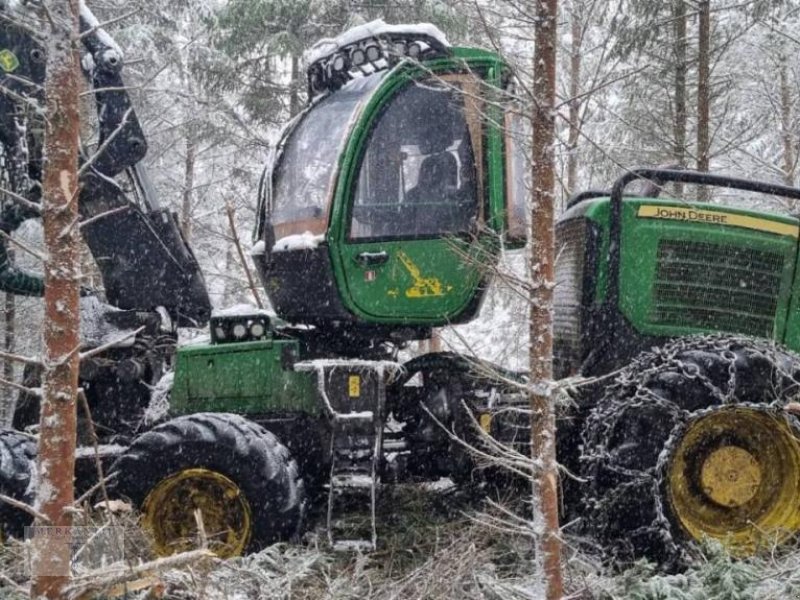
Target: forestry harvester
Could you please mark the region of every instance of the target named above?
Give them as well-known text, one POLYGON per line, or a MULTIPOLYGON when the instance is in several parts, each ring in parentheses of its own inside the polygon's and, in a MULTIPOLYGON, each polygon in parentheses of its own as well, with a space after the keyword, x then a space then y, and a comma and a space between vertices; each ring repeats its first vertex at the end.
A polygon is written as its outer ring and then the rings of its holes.
MULTIPOLYGON (((168 554, 195 544, 197 509, 212 547, 222 556, 234 556, 298 534, 309 505, 322 499, 329 540, 336 548, 375 548, 375 507, 382 484, 448 477, 463 483, 476 475, 472 457, 454 437, 479 445, 482 431, 527 453, 526 397, 517 390, 526 377, 451 353, 431 353, 402 362, 397 353, 407 342, 428 338, 433 328, 475 318, 502 245, 511 247, 525 243, 524 162, 515 137, 518 115, 504 93, 512 77, 501 57, 483 50, 450 46, 435 27, 371 23, 315 47, 308 57, 308 106, 285 130, 261 181, 252 258, 277 316, 258 311, 227 311, 210 317, 210 342, 178 347, 162 419, 128 443, 102 446, 112 493, 136 505, 159 553, 168 554)), ((785 539, 800 529, 800 427, 790 405, 800 381, 800 358, 774 343, 800 348, 796 270, 800 222, 795 218, 623 193, 634 179, 722 186, 800 199, 800 190, 683 171, 645 170, 626 174, 609 195, 590 193, 579 196, 559 222, 555 329, 558 373, 593 377, 560 416, 559 453, 564 465, 586 477, 583 483, 565 482, 567 510, 621 557, 649 556, 667 563, 679 562, 689 541, 711 536, 730 542, 735 551, 749 552, 770 538, 785 539)), ((30 502, 35 478, 34 441, 11 430, 0 433, 0 492, 30 502)), ((25 515, 5 509, 6 526, 21 525, 25 515)))

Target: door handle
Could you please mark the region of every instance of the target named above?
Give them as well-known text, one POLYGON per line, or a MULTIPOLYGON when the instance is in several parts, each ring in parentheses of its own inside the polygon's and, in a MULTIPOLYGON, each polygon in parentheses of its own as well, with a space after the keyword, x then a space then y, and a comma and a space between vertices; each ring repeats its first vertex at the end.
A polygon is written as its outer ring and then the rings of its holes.
POLYGON ((377 252, 362 252, 355 256, 355 260, 361 267, 378 266, 385 264, 389 259, 388 253, 384 251, 377 252))

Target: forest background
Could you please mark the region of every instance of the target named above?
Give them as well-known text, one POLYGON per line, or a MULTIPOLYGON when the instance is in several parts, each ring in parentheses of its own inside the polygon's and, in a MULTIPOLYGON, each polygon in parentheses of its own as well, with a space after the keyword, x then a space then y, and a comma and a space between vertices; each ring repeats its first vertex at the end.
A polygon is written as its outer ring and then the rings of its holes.
MULTIPOLYGON (((378 18, 391 22, 432 22, 445 32, 451 43, 495 48, 508 58, 518 76, 517 94, 529 115, 533 43, 533 3, 509 0, 90 0, 88 4, 125 52, 125 78, 151 148, 145 161, 161 202, 176 211, 203 270, 216 308, 254 301, 235 249, 226 209, 233 209, 238 232, 246 240, 255 221, 256 190, 264 165, 284 123, 301 111, 306 101, 303 54, 317 39, 334 36, 351 26, 378 18)), ((644 165, 680 165, 796 186, 800 151, 800 1, 794 0, 609 0, 565 0, 560 3, 556 157, 559 211, 574 192, 606 188, 624 169, 644 165), (707 44, 701 32, 701 14, 710 22, 707 44)), ((527 362, 527 307, 517 294, 499 285, 488 298, 480 320, 441 332, 443 343, 516 368, 527 362)), ((42 301, 8 295, 1 297, 2 343, 7 351, 34 356, 40 354, 42 301)), ((711 202, 741 203, 789 214, 800 211, 785 199, 759 200, 719 194, 711 202)), ((27 246, 41 244, 41 225, 32 220, 14 234, 27 246)), ((524 273, 525 251, 505 256, 509 270, 524 273)), ((99 284, 86 251, 85 286, 99 284)), ((19 265, 37 271, 37 262, 17 252, 19 265)), ((20 375, 9 362, 3 378, 14 380, 20 375)))

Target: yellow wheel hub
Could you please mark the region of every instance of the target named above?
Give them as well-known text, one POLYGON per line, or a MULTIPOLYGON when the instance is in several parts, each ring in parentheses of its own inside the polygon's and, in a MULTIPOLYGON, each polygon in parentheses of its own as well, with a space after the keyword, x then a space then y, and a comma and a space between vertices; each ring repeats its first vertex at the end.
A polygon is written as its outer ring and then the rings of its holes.
POLYGON ((667 472, 668 500, 674 516, 691 537, 697 540, 707 537, 718 539, 737 555, 751 554, 760 546, 783 541, 800 530, 800 445, 795 428, 782 416, 751 408, 725 407, 700 418, 690 424, 674 451, 667 472))
POLYGON ((157 554, 164 556, 198 547, 199 545, 196 510, 201 512, 203 526, 209 543, 209 548, 222 558, 226 558, 243 554, 251 535, 251 510, 248 502, 238 486, 225 475, 203 468, 194 468, 181 471, 162 480, 148 494, 143 504, 143 525, 151 533, 157 554))
POLYGON ((738 507, 744 505, 756 495, 761 481, 761 472, 759 464, 753 455, 743 448, 736 446, 722 446, 712 452, 703 462, 700 473, 701 487, 705 495, 710 499, 723 506, 730 507, 738 507))

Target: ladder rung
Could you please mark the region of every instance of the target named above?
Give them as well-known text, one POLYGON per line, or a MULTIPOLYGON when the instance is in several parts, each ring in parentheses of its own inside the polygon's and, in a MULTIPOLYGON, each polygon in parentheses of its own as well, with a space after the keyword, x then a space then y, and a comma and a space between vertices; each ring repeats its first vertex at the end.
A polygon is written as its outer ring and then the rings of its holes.
POLYGON ((344 474, 342 475, 335 475, 331 478, 331 482, 334 488, 340 487, 355 488, 371 488, 378 483, 371 475, 359 474, 344 474))
POLYGON ((363 411, 359 412, 355 412, 341 413, 338 412, 334 413, 334 420, 353 420, 372 421, 374 418, 374 413, 371 411, 363 411))

